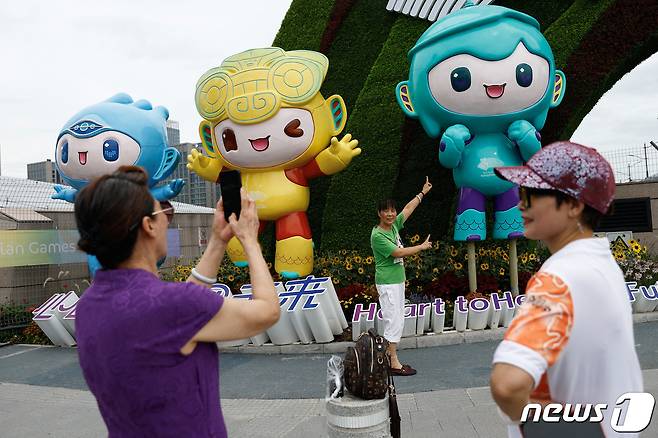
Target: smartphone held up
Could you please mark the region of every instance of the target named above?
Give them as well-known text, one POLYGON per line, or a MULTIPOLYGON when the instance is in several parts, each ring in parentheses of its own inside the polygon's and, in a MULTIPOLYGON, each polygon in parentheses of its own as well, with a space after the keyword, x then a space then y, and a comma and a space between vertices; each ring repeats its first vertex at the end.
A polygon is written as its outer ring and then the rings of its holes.
POLYGON ((240 190, 242 186, 241 181, 241 176, 239 172, 235 170, 221 172, 219 180, 222 200, 223 200, 224 216, 227 222, 231 214, 235 213, 236 216, 239 220, 241 208, 241 199, 240 190))

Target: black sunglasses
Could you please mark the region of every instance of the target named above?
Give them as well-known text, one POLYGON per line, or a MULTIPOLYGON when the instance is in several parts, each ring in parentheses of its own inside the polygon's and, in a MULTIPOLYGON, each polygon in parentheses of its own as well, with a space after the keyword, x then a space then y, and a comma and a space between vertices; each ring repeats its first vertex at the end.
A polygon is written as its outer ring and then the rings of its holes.
POLYGON ((149 216, 153 216, 152 217, 159 213, 163 213, 166 217, 168 224, 170 224, 173 220, 174 211, 174 207, 173 206, 165 208, 161 208, 161 210, 155 211, 149 216))
POLYGON ((521 207, 525 209, 531 208, 531 197, 535 196, 536 197, 553 196, 557 197, 562 193, 558 191, 551 189, 540 189, 521 186, 519 189, 519 196, 521 203, 521 207))
MULTIPOLYGON (((160 201, 160 210, 153 211, 152 213, 148 214, 148 216, 153 217, 159 213, 163 213, 166 217, 168 225, 172 223, 174 214, 174 208, 169 201, 160 201)), ((141 223, 141 217, 138 222, 134 224, 130 227, 129 231, 132 231, 138 227, 141 223)))

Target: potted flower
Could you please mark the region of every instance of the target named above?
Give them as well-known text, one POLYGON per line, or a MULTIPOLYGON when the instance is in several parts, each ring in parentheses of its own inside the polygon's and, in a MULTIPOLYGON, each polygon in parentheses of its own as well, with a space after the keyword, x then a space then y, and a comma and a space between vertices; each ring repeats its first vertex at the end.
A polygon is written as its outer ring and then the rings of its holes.
POLYGON ((488 296, 476 291, 474 292, 469 292, 466 297, 468 304, 468 328, 471 330, 481 330, 485 328, 488 322, 491 307, 488 296))

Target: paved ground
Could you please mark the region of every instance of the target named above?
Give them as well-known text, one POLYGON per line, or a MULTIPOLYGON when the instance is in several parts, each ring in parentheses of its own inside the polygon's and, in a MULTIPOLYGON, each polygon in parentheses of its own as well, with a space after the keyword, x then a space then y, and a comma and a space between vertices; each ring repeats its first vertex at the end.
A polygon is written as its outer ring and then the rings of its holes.
MULTIPOLYGON (((231 437, 326 437, 326 420, 324 416, 325 366, 328 355, 273 355, 223 354, 221 360, 221 390, 223 410, 231 437)), ((487 388, 490 360, 497 341, 401 351, 401 358, 421 370, 416 377, 396 378, 404 437, 505 437, 505 432, 487 388)), ((22 346, 0 347, 0 436, 4 438, 41 436, 64 437, 87 437, 106 436, 106 431, 96 405, 81 376, 75 349, 22 346)), ((658 396, 658 322, 635 325, 637 347, 644 374, 646 390, 658 396)), ((658 422, 655 418, 642 437, 658 437, 658 422)))

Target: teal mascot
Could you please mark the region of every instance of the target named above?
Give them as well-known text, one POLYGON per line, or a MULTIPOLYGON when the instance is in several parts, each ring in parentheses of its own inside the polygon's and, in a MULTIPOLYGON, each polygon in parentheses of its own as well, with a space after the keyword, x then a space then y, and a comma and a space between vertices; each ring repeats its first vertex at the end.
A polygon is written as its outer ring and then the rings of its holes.
POLYGON ((442 166, 453 170, 454 181, 459 190, 454 235, 455 241, 477 241, 486 239, 485 199, 494 198, 494 239, 513 239, 523 236, 523 224, 518 206, 518 187, 497 177, 493 171, 496 166, 520 166, 542 147, 540 131, 544 125, 548 110, 559 105, 564 95, 566 81, 563 73, 556 69, 553 54, 535 19, 521 12, 498 6, 474 6, 468 2, 465 7, 434 23, 419 39, 408 55, 411 63, 409 79, 398 84, 396 94, 399 105, 408 117, 417 119, 431 138, 441 137, 439 145, 439 160, 442 166))

